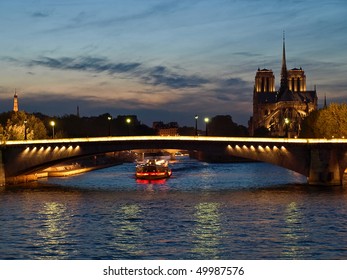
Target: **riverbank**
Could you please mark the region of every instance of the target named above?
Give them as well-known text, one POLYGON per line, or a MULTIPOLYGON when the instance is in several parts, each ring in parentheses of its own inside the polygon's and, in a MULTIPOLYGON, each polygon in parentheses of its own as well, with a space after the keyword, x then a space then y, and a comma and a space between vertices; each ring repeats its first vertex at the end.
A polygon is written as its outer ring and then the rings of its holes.
POLYGON ((115 152, 94 156, 87 157, 82 159, 79 159, 52 166, 40 171, 34 173, 28 174, 7 178, 6 179, 6 186, 20 185, 51 177, 66 177, 73 176, 96 170, 110 167, 123 164, 125 162, 133 162, 135 159, 135 154, 125 151, 127 152, 115 152))
POLYGON ((94 166, 86 167, 76 167, 72 168, 69 166, 62 166, 59 168, 50 168, 45 171, 41 173, 37 173, 39 178, 52 177, 65 177, 77 175, 96 170, 110 167, 118 165, 120 165, 123 163, 117 162, 114 163, 104 164, 94 166))
POLYGON ((31 174, 23 175, 7 178, 5 187, 12 186, 16 186, 33 182, 40 180, 38 179, 43 179, 53 177, 66 177, 73 176, 81 174, 100 169, 102 169, 123 164, 120 162, 113 162, 115 163, 103 164, 99 164, 94 166, 84 167, 78 167, 72 168, 61 166, 56 170, 52 170, 55 168, 49 168, 40 172, 35 173, 31 174))

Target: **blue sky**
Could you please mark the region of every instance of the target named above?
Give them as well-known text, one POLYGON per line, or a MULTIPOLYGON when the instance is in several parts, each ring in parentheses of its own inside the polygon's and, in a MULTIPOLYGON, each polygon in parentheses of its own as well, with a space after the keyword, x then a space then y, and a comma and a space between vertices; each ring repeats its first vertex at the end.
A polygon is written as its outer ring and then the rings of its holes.
POLYGON ((252 98, 255 73, 258 68, 271 68, 274 72, 279 87, 282 50, 282 34, 285 29, 287 68, 301 67, 306 71, 308 91, 316 84, 320 105, 326 93, 329 102, 347 102, 347 2, 343 0, 322 1, 318 0, 153 0, 0 0, 0 30, 1 34, 0 55, 0 111, 11 111, 14 88, 18 92, 20 109, 29 112, 40 112, 51 115, 75 114, 78 105, 82 116, 96 115, 109 113, 115 116, 122 114, 136 114, 140 120, 149 125, 154 121, 177 121, 181 125, 194 125, 194 116, 211 117, 220 114, 230 114, 237 123, 245 125, 252 113, 252 98))

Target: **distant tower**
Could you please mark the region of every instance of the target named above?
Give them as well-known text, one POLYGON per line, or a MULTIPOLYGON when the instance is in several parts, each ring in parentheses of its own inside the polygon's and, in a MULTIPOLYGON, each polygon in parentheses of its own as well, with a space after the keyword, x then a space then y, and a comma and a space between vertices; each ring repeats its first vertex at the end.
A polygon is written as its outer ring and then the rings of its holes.
POLYGON ((326 93, 324 96, 324 103, 323 108, 326 109, 327 107, 326 93))
POLYGON ((79 119, 80 115, 79 106, 77 106, 77 116, 79 119))
POLYGON ((14 98, 13 109, 14 112, 18 112, 18 97, 16 92, 16 88, 15 91, 14 98))

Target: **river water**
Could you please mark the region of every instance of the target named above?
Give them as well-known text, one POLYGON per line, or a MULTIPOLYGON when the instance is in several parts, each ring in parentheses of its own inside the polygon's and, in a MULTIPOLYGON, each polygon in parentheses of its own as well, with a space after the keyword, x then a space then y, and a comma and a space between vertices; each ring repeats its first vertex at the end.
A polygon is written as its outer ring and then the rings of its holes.
POLYGON ((72 177, 49 179, 27 187, 0 189, 0 259, 290 259, 347 259, 347 187, 315 187, 306 185, 306 178, 291 171, 263 163, 246 163, 212 164, 183 158, 171 164, 173 172, 172 178, 152 183, 134 180, 135 164, 129 163, 72 177))

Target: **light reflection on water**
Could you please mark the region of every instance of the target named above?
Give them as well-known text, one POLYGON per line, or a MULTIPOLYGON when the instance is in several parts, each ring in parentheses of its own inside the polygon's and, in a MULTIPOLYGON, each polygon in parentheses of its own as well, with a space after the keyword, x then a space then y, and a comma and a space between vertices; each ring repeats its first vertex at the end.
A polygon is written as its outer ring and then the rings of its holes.
POLYGON ((61 257, 67 256, 67 252, 63 250, 61 245, 65 242, 67 236, 67 232, 69 227, 69 217, 66 212, 66 207, 63 203, 53 202, 47 202, 43 204, 42 209, 38 213, 39 217, 37 218, 42 221, 42 226, 37 230, 38 237, 35 241, 33 245, 38 248, 45 248, 47 258, 51 258, 52 254, 57 255, 61 257))
POLYGON ((113 245, 115 250, 120 252, 122 255, 126 254, 130 254, 134 256, 141 256, 145 254, 141 247, 139 247, 137 243, 143 235, 142 230, 143 226, 141 218, 141 210, 137 204, 127 204, 121 206, 110 222, 113 229, 113 245), (123 217, 120 221, 118 217, 123 217))
POLYGON ((283 257, 293 259, 303 258, 305 249, 309 249, 302 246, 296 246, 302 238, 306 238, 309 237, 304 233, 304 229, 302 223, 302 219, 300 211, 298 208, 297 202, 292 202, 287 205, 287 208, 285 214, 285 219, 286 227, 284 228, 283 237, 287 244, 283 251, 283 257), (303 236, 301 238, 301 235, 305 235, 303 236))
POLYGON ((167 180, 156 182, 136 181, 133 176, 134 164, 126 164, 74 177, 50 180, 33 187, 0 189, 0 258, 7 259, 342 259, 347 258, 347 224, 347 193, 345 187, 313 187, 305 184, 306 178, 287 170, 261 163, 243 164, 209 164, 186 160, 172 163, 173 177, 167 180))
POLYGON ((195 253, 198 259, 218 259, 218 248, 220 248, 221 244, 222 229, 221 228, 220 221, 219 204, 214 202, 203 202, 195 205, 195 226, 192 231, 193 243, 192 253, 195 253))

